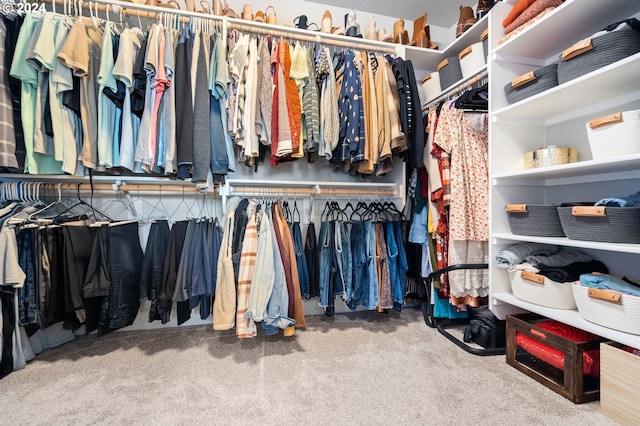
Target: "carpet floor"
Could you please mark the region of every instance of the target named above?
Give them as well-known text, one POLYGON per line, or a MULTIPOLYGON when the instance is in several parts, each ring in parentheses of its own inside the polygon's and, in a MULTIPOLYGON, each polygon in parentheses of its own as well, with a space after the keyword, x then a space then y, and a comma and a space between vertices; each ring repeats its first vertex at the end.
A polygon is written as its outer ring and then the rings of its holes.
POLYGON ((309 316, 306 330, 297 330, 294 337, 258 335, 255 339, 238 340, 232 332, 214 332, 210 326, 192 326, 140 331, 120 331, 101 337, 90 335, 40 354, 24 368, 0 380, 0 425, 78 425, 101 424, 126 425, 148 424, 159 425, 219 424, 230 425, 447 425, 462 424, 485 425, 610 425, 615 424, 601 414, 598 402, 576 405, 506 364, 504 356, 481 357, 469 354, 423 323, 420 309, 407 308, 402 313, 381 314, 366 312, 340 314, 333 317, 309 316))

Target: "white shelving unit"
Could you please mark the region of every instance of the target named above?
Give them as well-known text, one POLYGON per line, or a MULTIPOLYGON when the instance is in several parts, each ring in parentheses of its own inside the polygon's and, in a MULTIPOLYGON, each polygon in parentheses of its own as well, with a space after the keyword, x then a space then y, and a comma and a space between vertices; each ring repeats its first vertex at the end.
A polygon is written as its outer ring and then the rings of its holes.
MULTIPOLYGON (((492 260, 501 249, 519 242, 541 242, 582 249, 607 265, 611 273, 620 276, 639 277, 637 265, 640 260, 640 244, 620 244, 515 235, 510 232, 504 205, 514 203, 549 204, 577 201, 596 201, 604 197, 629 195, 640 190, 640 154, 602 160, 592 158, 586 134, 586 124, 589 120, 612 112, 640 108, 640 53, 509 106, 504 93, 504 86, 520 75, 556 61, 564 49, 616 21, 640 15, 640 3, 635 0, 568 0, 545 17, 505 43, 497 44, 503 33, 502 21, 516 2, 509 0, 495 5, 489 18, 490 46, 489 77, 490 101, 490 251, 492 260), (579 162, 567 165, 523 170, 523 157, 525 152, 551 145, 577 147, 579 162)), ((493 261, 490 267, 490 307, 501 319, 511 313, 526 311, 534 312, 612 340, 635 347, 640 347, 640 336, 621 332, 594 324, 583 319, 577 310, 550 309, 514 298, 506 269, 497 268, 493 261)))

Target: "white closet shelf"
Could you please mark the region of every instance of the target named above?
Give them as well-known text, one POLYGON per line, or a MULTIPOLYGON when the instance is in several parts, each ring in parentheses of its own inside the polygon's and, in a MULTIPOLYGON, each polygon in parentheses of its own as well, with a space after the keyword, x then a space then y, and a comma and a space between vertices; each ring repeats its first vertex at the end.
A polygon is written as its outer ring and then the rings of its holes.
MULTIPOLYGON (((515 181, 527 178, 530 185, 542 185, 546 186, 561 185, 568 184, 567 180, 574 178, 587 178, 591 176, 597 176, 594 181, 613 180, 619 180, 622 175, 630 173, 630 178, 637 178, 640 173, 640 154, 635 154, 618 157, 614 157, 601 160, 591 160, 550 167, 544 167, 531 169, 521 170, 514 172, 496 174, 492 176, 493 185, 513 184, 515 181), (532 182, 531 179, 537 179, 532 182)), ((586 180, 582 179, 579 181, 583 182, 586 180)))
POLYGON ((606 0, 606 7, 602 7, 603 0, 567 0, 544 18, 532 25, 521 33, 499 46, 493 51, 493 55, 520 55, 525 51, 529 57, 545 59, 560 55, 557 46, 569 47, 581 39, 591 36, 595 32, 594 28, 600 29, 616 21, 628 18, 638 12, 639 8, 638 4, 624 0, 606 0), (570 30, 562 23, 571 24, 570 30))
POLYGON ((579 248, 623 253, 640 254, 640 244, 609 243, 592 241, 587 241, 575 240, 562 237, 540 237, 525 235, 517 235, 510 233, 493 233, 492 236, 493 243, 518 242, 531 242, 547 244, 552 244, 562 246, 567 246, 579 248))
POLYGON ((585 98, 585 93, 589 94, 589 105, 595 104, 624 96, 634 96, 638 86, 638 77, 640 73, 640 53, 638 53, 609 65, 521 101, 493 112, 498 122, 510 119, 545 120, 553 118, 557 121, 562 120, 558 116, 564 114, 571 117, 581 117, 584 105, 577 100, 585 98), (605 86, 607 90, 594 90, 605 86))
POLYGON ((494 293, 492 296, 492 302, 495 307, 502 302, 543 316, 578 328, 608 339, 637 348, 640 347, 640 336, 621 332, 592 323, 583 319, 577 310, 566 310, 549 308, 523 301, 517 298, 510 293, 494 293))
POLYGON ((487 27, 489 14, 487 14, 479 20, 459 37, 445 47, 440 46, 439 50, 429 49, 411 46, 404 46, 405 50, 406 58, 411 60, 415 70, 435 71, 438 64, 446 58, 459 55, 458 54, 463 50, 470 45, 481 41, 481 34, 487 27))

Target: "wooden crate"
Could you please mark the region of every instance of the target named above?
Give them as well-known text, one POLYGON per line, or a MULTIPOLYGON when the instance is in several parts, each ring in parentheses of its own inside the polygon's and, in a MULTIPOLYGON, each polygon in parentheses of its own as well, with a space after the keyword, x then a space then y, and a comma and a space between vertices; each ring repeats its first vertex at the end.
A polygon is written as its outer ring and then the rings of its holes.
POLYGON ((527 375, 568 399, 577 404, 592 401, 599 399, 600 389, 599 378, 583 375, 583 355, 585 351, 599 350, 600 340, 589 342, 574 342, 536 326, 536 325, 547 318, 535 314, 507 315, 506 332, 506 357, 507 363, 527 375), (523 333, 539 342, 559 350, 564 354, 564 368, 560 369, 532 355, 521 347, 516 345, 516 333, 523 333))
POLYGON ((621 425, 637 425, 640 418, 640 406, 639 402, 640 390, 640 357, 620 349, 621 345, 611 342, 601 343, 601 396, 600 407, 603 414, 621 425))

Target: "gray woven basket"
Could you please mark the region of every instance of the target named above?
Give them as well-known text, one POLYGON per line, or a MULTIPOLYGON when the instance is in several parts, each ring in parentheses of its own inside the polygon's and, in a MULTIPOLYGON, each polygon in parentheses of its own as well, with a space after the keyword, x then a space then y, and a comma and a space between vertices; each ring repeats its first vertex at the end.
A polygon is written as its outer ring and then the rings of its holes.
POLYGON ((635 244, 640 243, 640 207, 605 207, 605 216, 574 216, 572 213, 572 207, 558 207, 558 212, 562 226, 566 235, 569 239, 590 241, 635 244))
POLYGON ((520 212, 507 212, 509 225, 513 234, 520 235, 555 237, 564 237, 565 235, 558 214, 557 206, 551 205, 536 205, 526 204, 526 211, 520 212))
POLYGON ((442 63, 438 66, 438 70, 440 79, 441 90, 443 91, 459 81, 463 78, 462 71, 460 66, 460 62, 458 56, 447 57, 446 61, 447 61, 446 65, 440 66, 444 63, 442 63))
POLYGON ((551 64, 536 70, 534 72, 535 79, 529 82, 516 87, 513 86, 511 82, 504 87, 506 97, 509 104, 515 103, 552 88, 558 85, 557 71, 558 63, 555 62, 551 64))
POLYGON ((613 31, 598 37, 592 38, 592 49, 567 60, 560 60, 557 71, 558 75, 558 83, 561 84, 591 72, 625 58, 640 52, 640 31, 629 29, 625 30, 613 31))

